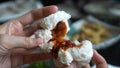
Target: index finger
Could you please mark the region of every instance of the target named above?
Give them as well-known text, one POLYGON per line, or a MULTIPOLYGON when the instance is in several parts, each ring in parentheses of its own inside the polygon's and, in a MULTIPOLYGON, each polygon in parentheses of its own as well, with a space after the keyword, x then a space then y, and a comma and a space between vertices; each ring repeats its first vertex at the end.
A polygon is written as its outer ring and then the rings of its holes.
POLYGON ((95 64, 96 64, 96 68, 108 68, 107 62, 105 60, 101 55, 97 53, 98 52, 94 50, 94 52, 93 59, 92 59, 95 64))
POLYGON ((35 9, 30 12, 29 12, 22 16, 16 19, 18 21, 24 26, 31 23, 36 20, 47 16, 53 13, 57 12, 58 8, 55 6, 46 6, 48 7, 38 8, 40 9, 35 9))

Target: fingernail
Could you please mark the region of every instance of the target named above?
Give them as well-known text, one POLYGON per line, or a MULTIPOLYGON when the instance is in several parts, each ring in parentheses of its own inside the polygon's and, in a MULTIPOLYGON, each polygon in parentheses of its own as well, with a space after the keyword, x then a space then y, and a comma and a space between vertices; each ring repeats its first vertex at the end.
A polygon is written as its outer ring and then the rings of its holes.
POLYGON ((36 42, 38 44, 42 44, 44 42, 43 39, 39 38, 38 38, 36 42))

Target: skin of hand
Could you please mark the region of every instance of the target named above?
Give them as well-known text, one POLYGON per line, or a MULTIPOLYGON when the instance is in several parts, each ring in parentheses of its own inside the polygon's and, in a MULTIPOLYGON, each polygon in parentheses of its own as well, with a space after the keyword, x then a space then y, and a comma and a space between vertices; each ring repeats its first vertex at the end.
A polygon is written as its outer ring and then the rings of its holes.
MULTIPOLYGON (((97 68, 108 68, 108 66, 106 60, 95 50, 94 49, 93 54, 92 61, 95 63, 96 67, 97 68)), ((78 66, 76 62, 72 62, 70 66, 63 67, 66 68, 91 68, 89 64, 83 67, 79 67, 79 64, 78 66)))
POLYGON ((13 20, 9 21, 6 23, 1 25, 0 28, 0 68, 15 68, 19 66, 20 65, 29 63, 43 60, 47 59, 51 57, 51 55, 47 53, 41 54, 43 55, 39 54, 35 54, 31 53, 31 51, 37 48, 39 43, 40 45, 43 41, 43 39, 38 38, 34 39, 29 37, 38 29, 40 29, 39 25, 36 23, 34 22, 41 18, 48 16, 50 14, 54 13, 58 11, 58 8, 55 6, 48 6, 43 8, 37 9, 35 9, 30 12, 29 12, 22 16, 13 20))

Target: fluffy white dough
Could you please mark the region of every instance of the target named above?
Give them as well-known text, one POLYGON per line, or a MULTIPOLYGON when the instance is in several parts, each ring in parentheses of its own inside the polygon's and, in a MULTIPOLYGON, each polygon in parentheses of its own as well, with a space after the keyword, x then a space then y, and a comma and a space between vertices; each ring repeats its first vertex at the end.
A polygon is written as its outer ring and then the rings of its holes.
POLYGON ((72 16, 67 13, 63 11, 59 11, 46 17, 39 20, 38 21, 40 25, 43 29, 41 29, 36 32, 35 33, 35 37, 38 38, 43 38, 44 39, 44 43, 41 45, 40 43, 40 47, 42 50, 50 52, 50 51, 52 48, 54 44, 51 42, 48 43, 49 40, 53 38, 52 37, 51 33, 52 35, 51 30, 61 21, 62 21, 66 24, 67 30, 68 32, 70 30, 69 26, 68 21, 71 17, 72 16))
POLYGON ((40 29, 42 30, 37 30, 39 31, 35 32, 35 36, 36 38, 40 38, 44 39, 44 43, 39 45, 41 49, 45 51, 50 52, 51 48, 52 50, 53 44, 54 43, 50 42, 48 43, 49 40, 52 39, 51 31, 46 29, 40 29))
POLYGON ((71 30, 70 29, 67 21, 71 18, 71 17, 72 16, 67 13, 63 11, 59 11, 55 13, 48 16, 44 18, 39 20, 40 24, 41 27, 45 29, 51 30, 52 29, 56 26, 58 22, 63 21, 65 21, 65 23, 67 27, 67 31, 71 30))
MULTIPOLYGON (((84 41, 83 41, 77 45, 78 47, 81 43, 83 45, 79 47, 68 48, 67 50, 60 49, 58 53, 58 59, 54 59, 54 60, 56 64, 56 65, 60 65, 62 62, 62 64, 69 65, 70 65, 70 63, 74 61, 78 62, 79 66, 80 67, 85 65, 89 63, 93 55, 92 43, 90 41, 86 40, 84 41)), ((61 65, 62 66, 63 66, 65 65, 61 65)), ((78 44, 78 42, 76 43, 78 44)))
POLYGON ((45 43, 47 43, 51 38, 52 40, 52 35, 50 34, 52 34, 50 30, 44 29, 40 29, 42 30, 37 30, 39 31, 35 32, 35 36, 38 38, 43 38, 45 43))
POLYGON ((70 64, 73 60, 73 58, 69 51, 65 51, 62 49, 60 49, 58 53, 58 58, 61 63, 68 65, 70 65, 70 64))

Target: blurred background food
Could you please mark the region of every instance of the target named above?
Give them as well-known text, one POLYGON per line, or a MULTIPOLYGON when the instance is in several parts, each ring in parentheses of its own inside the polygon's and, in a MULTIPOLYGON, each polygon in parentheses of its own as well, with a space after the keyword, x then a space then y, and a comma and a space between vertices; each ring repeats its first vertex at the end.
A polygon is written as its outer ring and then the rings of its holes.
POLYGON ((99 24, 94 23, 90 22, 85 22, 79 31, 74 35, 73 35, 72 39, 75 40, 77 40, 81 42, 81 41, 86 40, 90 40, 93 44, 97 44, 104 41, 105 39, 109 37, 109 33, 108 29, 99 24))
POLYGON ((119 22, 120 14, 120 4, 117 2, 112 1, 108 1, 104 0, 106 1, 97 2, 97 1, 90 3, 86 5, 85 5, 84 9, 86 12, 87 13, 92 15, 103 21, 104 21, 109 24, 117 26, 120 26, 120 22, 119 24, 120 20, 119 22))
MULTIPOLYGON (((1 0, 0 3, 0 24, 6 23, 5 22, 18 17, 24 14, 33 9, 37 8, 41 8, 45 6, 53 5, 57 5, 59 9, 59 10, 63 10, 71 14, 72 16, 72 17, 69 21, 70 26, 71 30, 70 31, 67 35, 67 37, 73 40, 80 40, 78 41, 87 40, 85 39, 92 41, 93 45, 94 43, 93 48, 95 49, 107 60, 108 64, 113 64, 111 65, 119 66, 118 68, 120 68, 120 58, 119 59, 120 53, 120 15, 120 0, 1 0), (92 17, 89 17, 90 16, 92 17)), ((20 67, 18 68, 53 68, 55 67, 53 63, 52 59, 51 59, 47 61, 38 62, 31 64, 27 64, 20 67)), ((112 68, 111 66, 110 68, 112 68)), ((113 68, 115 68, 114 66, 113 68)))

